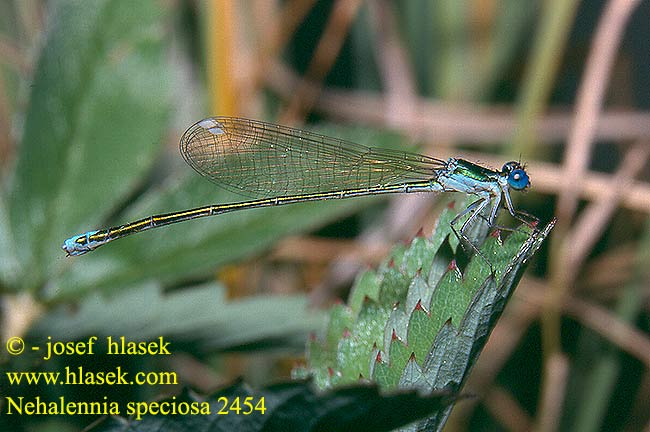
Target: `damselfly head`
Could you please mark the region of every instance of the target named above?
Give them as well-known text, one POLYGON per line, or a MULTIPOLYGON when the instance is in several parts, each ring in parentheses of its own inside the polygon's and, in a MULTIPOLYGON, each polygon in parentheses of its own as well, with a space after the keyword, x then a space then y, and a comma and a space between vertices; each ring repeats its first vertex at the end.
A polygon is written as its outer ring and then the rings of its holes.
POLYGON ((519 162, 513 161, 505 163, 502 169, 502 173, 508 175, 507 179, 509 186, 516 190, 523 190, 530 186, 530 179, 523 166, 519 162))

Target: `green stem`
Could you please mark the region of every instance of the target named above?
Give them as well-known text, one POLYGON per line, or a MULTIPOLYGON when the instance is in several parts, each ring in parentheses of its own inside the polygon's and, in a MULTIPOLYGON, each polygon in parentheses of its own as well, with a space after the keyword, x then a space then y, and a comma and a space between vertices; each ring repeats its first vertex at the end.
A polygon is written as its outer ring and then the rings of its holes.
POLYGON ((560 62, 562 58, 565 44, 572 26, 578 3, 578 0, 551 0, 544 3, 543 12, 532 50, 530 60, 524 78, 518 108, 518 117, 517 128, 511 142, 510 154, 524 154, 530 157, 535 141, 535 133, 536 121, 545 108, 551 91, 553 87, 560 62))

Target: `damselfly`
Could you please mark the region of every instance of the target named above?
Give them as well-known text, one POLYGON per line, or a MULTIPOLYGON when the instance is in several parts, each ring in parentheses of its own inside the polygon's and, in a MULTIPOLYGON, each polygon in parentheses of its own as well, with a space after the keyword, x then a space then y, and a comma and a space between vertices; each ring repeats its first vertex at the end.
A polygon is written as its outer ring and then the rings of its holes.
POLYGON ((457 237, 466 241, 478 253, 477 247, 464 235, 467 228, 479 217, 486 218, 489 226, 493 226, 499 210, 504 206, 514 218, 526 222, 530 215, 514 210, 509 190, 523 190, 530 186, 529 177, 521 163, 512 161, 505 163, 500 171, 489 169, 459 158, 450 158, 446 161, 409 152, 371 148, 307 131, 245 118, 211 117, 197 122, 184 133, 180 141, 180 152, 187 163, 200 174, 227 189, 256 198, 250 201, 210 205, 183 211, 151 216, 137 221, 101 230, 90 231, 67 239, 61 247, 70 256, 82 255, 114 240, 142 231, 183 221, 239 210, 309 201, 354 197, 375 194, 425 192, 459 192, 476 196, 476 200, 453 219, 450 226, 457 237), (456 223, 468 214, 468 218, 457 231, 456 223))

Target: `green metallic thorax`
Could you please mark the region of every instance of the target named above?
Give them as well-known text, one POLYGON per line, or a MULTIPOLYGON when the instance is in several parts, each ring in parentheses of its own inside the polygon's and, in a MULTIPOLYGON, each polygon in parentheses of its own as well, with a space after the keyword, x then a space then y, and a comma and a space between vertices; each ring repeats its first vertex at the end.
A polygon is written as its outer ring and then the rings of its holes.
POLYGON ((462 159, 456 159, 457 164, 456 168, 454 172, 473 179, 477 181, 486 182, 494 181, 495 179, 499 177, 499 172, 477 165, 462 159))

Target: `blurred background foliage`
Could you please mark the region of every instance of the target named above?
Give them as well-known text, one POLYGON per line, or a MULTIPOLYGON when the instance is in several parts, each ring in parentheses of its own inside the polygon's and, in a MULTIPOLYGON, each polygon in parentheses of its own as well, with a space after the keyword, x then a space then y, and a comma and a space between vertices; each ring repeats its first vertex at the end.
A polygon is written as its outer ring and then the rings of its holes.
MULTIPOLYGON (((179 371, 183 383, 207 392, 243 374, 253 384, 286 378, 309 333, 323 327, 321 307, 345 297, 357 270, 378 264, 392 243, 410 239, 421 226, 429 233, 438 210, 435 196, 407 196, 297 205, 220 216, 132 236, 81 258, 66 258, 60 249, 63 239, 77 233, 157 213, 242 199, 216 188, 184 166, 176 152, 177 140, 187 126, 208 115, 240 115, 306 127, 371 146, 419 146, 420 151, 437 157, 460 156, 499 168, 506 159, 526 161, 534 185, 530 193, 516 198, 518 206, 546 221, 557 215, 559 224, 519 287, 474 370, 465 390, 479 396, 456 406, 446 430, 639 430, 650 427, 650 315, 649 310, 650 192, 648 162, 650 151, 650 3, 637 1, 565 0, 442 0, 130 1, 122 0, 65 1, 0 1, 0 270, 2 337, 26 335, 28 341, 42 341, 46 335, 66 340, 102 333, 173 340, 175 355, 170 359, 131 359, 125 367, 135 370, 170 368, 179 371)), ((73 361, 91 367, 83 356, 45 363, 34 357, 9 358, 2 352, 2 370, 57 370, 73 361)), ((13 423, 14 430, 70 430, 88 424, 88 418, 36 419, 32 425, 13 423)), ((2 381, 2 394, 70 393, 80 400, 90 389, 8 388, 2 381)), ((119 389, 124 400, 150 398, 178 390, 167 388, 119 389)), ((92 358, 93 368, 106 369, 116 360, 92 358)))

